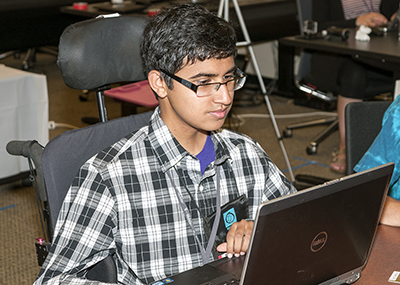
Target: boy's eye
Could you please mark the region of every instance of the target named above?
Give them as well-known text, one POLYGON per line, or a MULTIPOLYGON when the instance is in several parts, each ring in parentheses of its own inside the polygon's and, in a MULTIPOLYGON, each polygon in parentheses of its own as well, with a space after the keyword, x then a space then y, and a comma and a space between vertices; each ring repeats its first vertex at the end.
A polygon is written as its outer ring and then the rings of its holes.
POLYGON ((209 79, 204 79, 200 80, 197 80, 195 84, 198 85, 202 85, 211 83, 211 80, 209 79))
POLYGON ((236 77, 232 74, 224 76, 224 79, 227 81, 234 79, 236 77))

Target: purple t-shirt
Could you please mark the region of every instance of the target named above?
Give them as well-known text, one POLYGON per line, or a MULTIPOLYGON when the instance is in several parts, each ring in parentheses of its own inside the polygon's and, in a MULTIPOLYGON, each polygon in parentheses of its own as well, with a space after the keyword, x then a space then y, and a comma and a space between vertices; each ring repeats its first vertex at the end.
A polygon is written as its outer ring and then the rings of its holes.
POLYGON ((199 159, 201 167, 201 172, 203 175, 206 168, 209 164, 215 160, 215 152, 212 140, 210 136, 207 136, 207 139, 205 144, 201 152, 197 155, 195 156, 199 159))

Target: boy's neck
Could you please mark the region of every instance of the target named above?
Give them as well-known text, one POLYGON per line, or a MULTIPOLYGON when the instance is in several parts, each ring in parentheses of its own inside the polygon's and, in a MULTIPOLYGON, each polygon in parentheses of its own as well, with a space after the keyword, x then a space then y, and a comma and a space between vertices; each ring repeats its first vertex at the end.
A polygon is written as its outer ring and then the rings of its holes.
POLYGON ((160 116, 163 121, 166 125, 172 134, 186 151, 195 156, 202 151, 206 141, 208 135, 208 131, 201 130, 194 128, 182 123, 179 119, 177 119, 175 114, 167 112, 169 111, 164 109, 166 108, 161 108, 160 116))
POLYGON ((207 132, 202 132, 198 131, 194 132, 174 132, 170 130, 174 136, 182 146, 187 151, 194 156, 201 152, 205 144, 207 137, 207 132))

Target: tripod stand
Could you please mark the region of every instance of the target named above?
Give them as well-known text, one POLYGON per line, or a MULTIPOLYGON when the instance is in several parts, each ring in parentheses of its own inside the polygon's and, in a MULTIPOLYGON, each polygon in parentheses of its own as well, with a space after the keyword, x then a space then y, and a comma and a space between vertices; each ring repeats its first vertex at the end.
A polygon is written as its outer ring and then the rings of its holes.
MULTIPOLYGON (((271 118, 283 155, 287 165, 291 181, 294 182, 295 181, 289 160, 281 137, 269 99, 269 94, 268 94, 260 71, 257 62, 251 41, 237 0, 232 0, 237 17, 244 37, 245 41, 236 43, 238 47, 247 47, 250 54, 251 59, 254 68, 256 72, 259 83, 271 118)), ((222 18, 222 14, 224 11, 224 19, 229 22, 229 0, 220 0, 218 12, 218 16, 222 18)))

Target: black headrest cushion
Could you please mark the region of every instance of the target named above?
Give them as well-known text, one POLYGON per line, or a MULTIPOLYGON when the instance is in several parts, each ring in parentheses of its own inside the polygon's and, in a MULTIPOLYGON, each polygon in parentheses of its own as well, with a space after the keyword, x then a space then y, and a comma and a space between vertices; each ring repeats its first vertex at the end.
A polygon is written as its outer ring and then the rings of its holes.
POLYGON ((59 46, 58 65, 61 71, 65 84, 72 88, 82 90, 91 90, 112 83, 137 81, 145 79, 140 54, 140 44, 142 33, 148 18, 144 16, 120 16, 111 18, 100 18, 92 19, 76 23, 71 25, 66 28, 61 36, 59 46))

